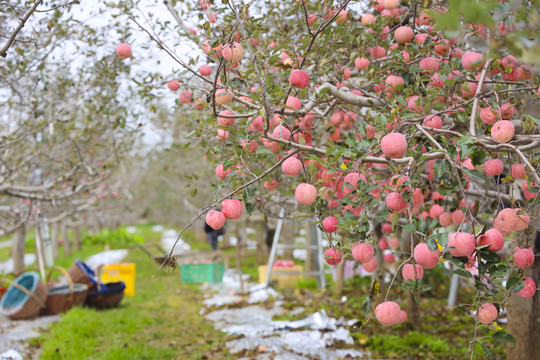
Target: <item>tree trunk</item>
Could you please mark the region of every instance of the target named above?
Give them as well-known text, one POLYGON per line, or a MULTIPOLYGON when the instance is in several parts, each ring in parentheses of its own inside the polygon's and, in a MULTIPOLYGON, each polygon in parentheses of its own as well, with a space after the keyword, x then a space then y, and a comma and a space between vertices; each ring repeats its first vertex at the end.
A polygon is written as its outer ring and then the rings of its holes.
POLYGON ((222 236, 222 240, 220 248, 229 248, 231 246, 230 242, 230 238, 231 234, 227 232, 223 235, 222 236))
POLYGON ((62 228, 63 246, 63 250, 64 256, 70 256, 71 254, 71 243, 68 234, 68 229, 67 225, 65 221, 63 221, 62 224, 62 228))
POLYGON ((25 246, 25 240, 26 230, 24 225, 22 225, 14 231, 12 241, 12 255, 13 259, 14 273, 18 273, 22 271, 25 266, 24 262, 25 246))
POLYGON ((237 223, 235 223, 235 233, 237 238, 236 251, 237 253, 236 266, 239 276, 241 293, 243 294, 245 293, 243 279, 242 280, 241 261, 241 256, 242 258, 241 252, 242 248, 241 245, 243 237, 242 231, 237 223))
POLYGON ((59 229, 58 222, 55 222, 51 224, 51 241, 53 256, 54 259, 57 259, 59 255, 58 236, 58 231, 59 229))
MULTIPOLYGON (((507 360, 538 360, 540 356, 540 325, 539 321, 540 317, 540 292, 536 291, 535 295, 530 298, 525 298, 513 293, 508 305, 508 323, 507 330, 516 340, 516 344, 508 344, 507 349, 507 360)), ((532 268, 525 272, 525 276, 532 278, 538 286, 540 278, 540 256, 537 256, 532 268)))
MULTIPOLYGON (((316 271, 316 262, 315 264, 317 254, 316 251, 307 248, 306 253, 305 267, 304 271, 308 272, 312 272, 316 271)), ((309 223, 306 223, 306 244, 311 245, 313 244, 313 238, 317 236, 316 227, 309 223)), ((310 275, 306 275, 306 278, 315 278, 315 276, 310 275)))
POLYGON ((77 225, 72 228, 73 233, 74 237, 74 240, 75 248, 78 252, 79 251, 82 249, 82 243, 81 226, 77 225))
POLYGON ((93 235, 94 235, 100 232, 101 228, 99 217, 94 213, 91 217, 90 228, 93 235))
POLYGON ((255 227, 256 229, 257 252, 257 265, 266 265, 268 260, 268 251, 266 243, 266 234, 265 227, 263 222, 258 222, 255 227))
POLYGON ((336 266, 336 281, 334 293, 337 296, 341 295, 343 291, 344 287, 344 271, 345 259, 341 259, 343 260, 336 266))
MULTIPOLYGON (((417 328, 420 322, 420 309, 419 304, 415 301, 413 292, 407 292, 407 317, 413 328, 417 328)), ((407 231, 403 230, 401 237, 400 250, 408 254, 412 251, 411 248, 411 241, 413 249, 418 242, 418 238, 407 231)), ((404 257, 408 257, 408 255, 402 255, 402 259, 404 257)), ((399 275, 401 279, 401 274, 399 274, 399 275)))
MULTIPOLYGON (((291 246, 294 242, 293 224, 289 222, 283 222, 282 227, 281 237, 283 241, 282 243, 285 244, 291 244, 291 246)), ((293 260, 293 249, 291 248, 285 248, 283 249, 284 253, 284 260, 293 260)))
MULTIPOLYGON (((413 328, 417 328, 419 324, 420 320, 420 311, 419 304, 415 301, 413 292, 408 292, 407 295, 407 315, 408 319, 412 325, 413 328)), ((420 296, 419 294, 418 297, 420 296)))
MULTIPOLYGON (((374 273, 373 279, 379 283, 380 289, 380 295, 374 302, 375 306, 379 304, 384 300, 385 292, 385 286, 384 279, 385 275, 383 250, 381 250, 376 244, 375 249, 375 258, 377 263, 377 267, 374 273)), ((380 223, 374 229, 374 234, 377 240, 378 245, 378 241, 383 237, 383 235, 380 223)))

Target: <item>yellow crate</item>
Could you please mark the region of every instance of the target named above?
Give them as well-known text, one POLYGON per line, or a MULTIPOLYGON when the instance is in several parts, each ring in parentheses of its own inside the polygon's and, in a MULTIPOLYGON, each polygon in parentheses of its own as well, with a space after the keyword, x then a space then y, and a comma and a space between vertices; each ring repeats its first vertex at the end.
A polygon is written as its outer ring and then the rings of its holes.
POLYGON ((134 263, 124 263, 122 264, 116 264, 106 265, 100 278, 103 283, 123 281, 126 285, 124 293, 127 296, 135 296, 135 288, 136 266, 134 263))
MULTIPOLYGON (((271 280, 277 281, 278 286, 283 287, 296 287, 297 281, 303 279, 303 274, 278 274, 272 273, 271 280)), ((303 271, 303 266, 299 265, 296 265, 292 267, 284 267, 274 268, 274 271, 283 271, 298 272, 303 271)), ((261 284, 266 281, 267 265, 263 266, 259 266, 258 269, 259 283, 261 284)))

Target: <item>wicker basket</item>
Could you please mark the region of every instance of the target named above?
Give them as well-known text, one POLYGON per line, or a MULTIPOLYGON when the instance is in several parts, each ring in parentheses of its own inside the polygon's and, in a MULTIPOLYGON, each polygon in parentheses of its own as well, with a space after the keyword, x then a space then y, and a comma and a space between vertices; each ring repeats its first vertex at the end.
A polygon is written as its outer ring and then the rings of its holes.
POLYGON ((98 283, 98 291, 94 292, 88 294, 86 300, 86 305, 93 308, 102 309, 115 307, 119 305, 124 296, 125 283, 121 281, 119 282, 111 282, 103 285, 98 283))
POLYGON ((27 272, 17 277, 14 282, 6 278, 3 281, 10 283, 10 287, 0 302, 0 312, 12 319, 17 320, 31 318, 39 314, 41 308, 45 306, 45 302, 47 294, 47 289, 45 284, 41 279, 38 273, 34 272, 27 272))
POLYGON ((93 270, 87 265, 83 262, 79 260, 75 260, 77 261, 70 267, 68 271, 69 275, 74 283, 83 284, 87 285, 88 292, 92 292, 96 291, 96 285, 98 281, 93 270))
POLYGON ((88 286, 85 284, 74 283, 69 274, 65 269, 59 266, 53 266, 49 272, 47 278, 47 282, 48 284, 53 270, 60 270, 68 280, 69 285, 49 287, 45 307, 41 313, 45 315, 55 315, 67 311, 73 307, 83 305, 86 299, 88 290, 88 286))

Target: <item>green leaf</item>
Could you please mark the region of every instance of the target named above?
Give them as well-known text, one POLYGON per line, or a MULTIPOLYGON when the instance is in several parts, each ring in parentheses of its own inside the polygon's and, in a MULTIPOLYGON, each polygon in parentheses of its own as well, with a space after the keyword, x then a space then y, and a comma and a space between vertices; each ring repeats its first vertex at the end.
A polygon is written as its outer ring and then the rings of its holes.
POLYGON ((380 285, 378 281, 376 280, 375 279, 370 290, 370 294, 369 296, 372 300, 380 295, 380 285))
POLYGON ((513 336, 509 334, 505 331, 497 331, 493 336, 494 339, 500 342, 507 343, 515 344, 515 340, 513 336))
POLYGON ((367 315, 371 309, 372 303, 371 299, 368 295, 363 302, 363 307, 364 315, 367 316, 367 315))
POLYGON ((513 287, 519 284, 523 280, 519 277, 517 277, 511 276, 507 282, 506 285, 506 290, 510 290, 513 287))
POLYGON ((392 225, 392 231, 395 231, 395 227, 398 222, 399 218, 399 214, 393 214, 392 222, 391 227, 392 225))
POLYGON ((407 231, 411 233, 415 233, 416 231, 416 227, 414 223, 407 223, 403 225, 403 228, 407 231))
POLYGON ((494 359, 494 355, 490 348, 485 344, 484 343, 479 341, 479 342, 481 345, 483 351, 486 356, 490 359, 494 359))
POLYGON ((464 277, 468 278, 472 278, 473 277, 471 273, 469 271, 460 269, 455 269, 453 272, 458 275, 464 277))

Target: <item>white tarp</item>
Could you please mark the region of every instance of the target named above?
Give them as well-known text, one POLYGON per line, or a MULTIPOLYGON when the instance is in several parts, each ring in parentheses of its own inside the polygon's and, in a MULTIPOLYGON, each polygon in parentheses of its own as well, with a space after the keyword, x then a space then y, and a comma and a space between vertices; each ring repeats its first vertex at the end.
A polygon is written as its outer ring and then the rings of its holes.
POLYGON ((119 249, 117 250, 111 250, 102 252, 91 256, 85 261, 87 265, 94 269, 96 269, 100 266, 120 263, 128 254, 128 250, 124 249, 119 249))
MULTIPOLYGON (((14 267, 13 264, 13 259, 9 259, 3 262, 0 262, 0 274, 5 274, 13 272, 14 267)), ((35 263, 36 259, 36 255, 34 254, 25 254, 24 257, 24 262, 25 266, 31 265, 31 264, 35 263)))

